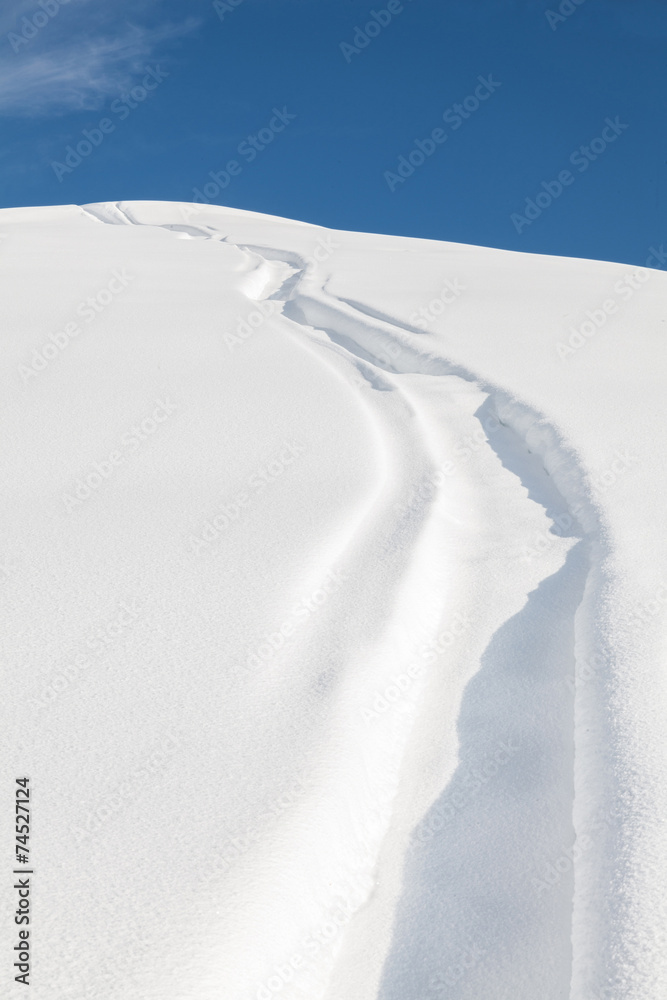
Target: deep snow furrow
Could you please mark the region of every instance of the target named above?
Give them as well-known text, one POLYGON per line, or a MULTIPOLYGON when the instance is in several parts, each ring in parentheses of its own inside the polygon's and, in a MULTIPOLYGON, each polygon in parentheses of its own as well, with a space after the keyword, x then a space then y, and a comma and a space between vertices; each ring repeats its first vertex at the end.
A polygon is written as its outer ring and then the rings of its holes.
MULTIPOLYGON (((322 330, 346 351, 379 369, 402 373, 414 372, 431 375, 456 375, 474 383, 479 382, 469 373, 443 359, 420 353, 405 342, 403 329, 386 330, 388 325, 384 319, 370 330, 365 319, 354 315, 352 305, 323 301, 325 295, 299 294, 298 289, 285 306, 285 314, 301 325, 322 330), (384 347, 378 336, 378 331, 387 338, 384 347), (393 345, 400 347, 398 355, 390 350, 393 345), (392 336, 390 341, 387 335, 388 331, 392 336)), ((515 414, 506 403, 502 394, 484 385, 491 405, 496 404, 496 413, 510 428, 515 424, 515 414)), ((541 454, 550 471, 556 471, 561 463, 558 448, 540 448, 541 440, 531 439, 536 454, 541 454)), ((403 983, 398 994, 405 996, 408 983, 403 983)), ((551 970, 554 983, 559 980, 558 972, 551 970)), ((517 443, 527 440, 517 435, 517 443)), ((534 417, 531 426, 536 422, 534 417)))
MULTIPOLYGON (((598 534, 598 518, 592 504, 586 502, 584 486, 577 458, 546 420, 518 401, 509 399, 502 390, 479 379, 468 370, 430 352, 421 352, 409 341, 411 331, 371 311, 360 312, 358 304, 335 299, 320 288, 315 289, 307 267, 302 260, 301 279, 292 286, 284 308, 285 315, 303 327, 321 330, 345 351, 373 367, 398 374, 417 373, 427 375, 456 375, 483 388, 500 420, 515 432, 517 445, 530 446, 530 450, 542 458, 545 469, 562 493, 564 506, 570 496, 570 514, 574 523, 578 521, 586 532, 594 537, 598 534), (300 292, 301 283, 308 285, 308 292, 300 292)), ((588 646, 575 631, 575 649, 587 651, 588 646)), ((584 839, 590 827, 590 817, 586 816, 584 823, 584 839)), ((573 824, 579 818, 577 807, 572 807, 573 824)), ((253 252, 262 254, 262 247, 252 246, 253 252)), ((581 714, 575 706, 575 720, 581 714)))
MULTIPOLYGON (((594 505, 588 498, 578 457, 564 442, 547 420, 519 401, 510 399, 499 387, 486 383, 464 368, 432 353, 420 352, 410 341, 410 331, 369 312, 362 313, 351 302, 341 302, 319 288, 315 291, 307 268, 303 268, 302 279, 308 286, 308 292, 301 292, 299 283, 292 289, 284 313, 301 325, 322 330, 345 350, 378 368, 400 374, 411 372, 429 375, 456 375, 483 388, 500 420, 515 432, 518 441, 542 458, 545 470, 552 478, 574 523, 579 522, 592 544, 591 552, 601 561, 599 517, 594 505)), ((575 623, 575 663, 587 662, 593 650, 588 624, 595 598, 588 571, 589 583, 575 623)), ((576 752, 578 730, 582 731, 591 711, 583 713, 579 699, 575 698, 575 724, 573 741, 575 745, 575 787, 579 800, 589 801, 588 780, 577 775, 579 756, 576 752)), ((600 822, 589 808, 581 809, 575 800, 572 817, 575 833, 586 845, 592 827, 600 822)), ((573 862, 574 882, 572 909, 581 921, 576 896, 578 884, 589 879, 581 871, 590 860, 582 850, 573 862)), ((576 936, 573 926, 573 953, 572 968, 573 990, 579 991, 578 980, 576 936)), ((575 666, 575 677, 581 673, 575 666)))
MULTIPOLYGON (((476 386, 485 393, 500 421, 514 432, 517 442, 539 456, 574 519, 580 523, 591 543, 595 561, 600 562, 603 554, 599 512, 590 497, 578 457, 546 419, 518 400, 512 399, 498 386, 476 377, 473 372, 433 351, 419 350, 417 332, 376 312, 361 311, 359 303, 337 299, 319 287, 312 263, 293 251, 236 243, 239 250, 258 255, 268 264, 280 262, 291 271, 268 296, 283 303, 283 315, 312 339, 312 331, 321 331, 356 365, 389 373, 391 386, 398 389, 399 381, 390 377, 412 374, 431 376, 456 376, 476 386)), ((577 732, 592 709, 582 714, 578 692, 575 698, 575 790, 574 826, 578 834, 581 822, 577 804, 578 796, 590 797, 590 768, 587 761, 581 761, 577 748, 577 732)), ((588 586, 586 599, 578 610, 575 633, 577 657, 583 660, 590 651, 591 639, 587 624, 595 594, 588 586)), ((86 210, 90 216, 108 224, 140 225, 119 206, 97 206, 98 212, 86 210)), ((595 864, 594 859, 584 854, 575 864, 575 909, 578 887, 587 867, 595 864)), ((194 237, 215 238, 198 227, 163 226, 171 232, 182 231, 194 237)), ((426 553, 415 560, 421 572, 430 562, 426 553)), ((268 285, 249 288, 254 294, 266 292, 268 285)), ((573 964, 577 962, 577 942, 575 934, 573 964)), ((587 746, 588 754, 595 755, 595 747, 587 746)), ((426 522, 422 538, 428 535, 426 522)), ((414 598, 408 594, 408 603, 414 598)))

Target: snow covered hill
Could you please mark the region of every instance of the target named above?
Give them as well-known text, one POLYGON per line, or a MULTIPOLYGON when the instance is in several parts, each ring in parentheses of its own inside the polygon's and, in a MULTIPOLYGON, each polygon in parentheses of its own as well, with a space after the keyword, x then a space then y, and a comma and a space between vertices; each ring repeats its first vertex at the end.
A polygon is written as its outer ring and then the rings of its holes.
MULTIPOLYGON (((667 995, 667 727, 665 494, 667 277, 659 270, 339 231, 217 206, 125 202, 0 211, 3 466, 3 801, 11 805, 17 776, 31 778, 30 981, 34 1000, 661 1000, 667 995)), ((23 996, 14 962, 16 889, 2 894, 4 996, 23 996)), ((14 852, 14 819, 2 808, 7 886, 14 852)))

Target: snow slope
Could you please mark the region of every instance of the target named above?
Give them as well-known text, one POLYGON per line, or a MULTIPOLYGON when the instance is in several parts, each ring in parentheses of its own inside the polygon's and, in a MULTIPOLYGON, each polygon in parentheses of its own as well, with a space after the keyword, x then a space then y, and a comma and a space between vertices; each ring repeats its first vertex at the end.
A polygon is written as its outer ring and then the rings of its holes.
MULTIPOLYGON (((665 274, 613 264, 518 254, 470 246, 340 232, 233 209, 170 203, 103 204, 1 211, 4 469, 2 582, 4 605, 3 800, 10 803, 16 776, 27 774, 33 789, 32 996, 37 1000, 345 1000, 536 1000, 661 1000, 667 993, 667 793, 665 620, 665 274)), ((2 897, 5 996, 22 996, 12 968, 14 895, 2 897)), ((13 857, 12 816, 3 816, 3 839, 13 857)))

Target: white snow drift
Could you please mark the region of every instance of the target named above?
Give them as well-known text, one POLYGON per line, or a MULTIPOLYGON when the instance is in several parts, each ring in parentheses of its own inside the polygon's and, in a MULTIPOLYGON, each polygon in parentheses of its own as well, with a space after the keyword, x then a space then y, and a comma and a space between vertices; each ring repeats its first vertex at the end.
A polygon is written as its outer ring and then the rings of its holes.
MULTIPOLYGON (((2 580, 4 602, 3 795, 11 806, 15 777, 29 775, 32 791, 30 981, 34 1000, 436 1000, 659 1000, 666 995, 667 799, 664 510, 667 401, 665 386, 666 277, 654 270, 417 240, 338 232, 237 210, 182 204, 112 203, 1 211, 4 473, 2 580)), ((11 958, 18 941, 12 892, 3 905, 3 996, 23 996, 11 958)), ((15 829, 9 814, 3 826, 8 885, 15 829)))

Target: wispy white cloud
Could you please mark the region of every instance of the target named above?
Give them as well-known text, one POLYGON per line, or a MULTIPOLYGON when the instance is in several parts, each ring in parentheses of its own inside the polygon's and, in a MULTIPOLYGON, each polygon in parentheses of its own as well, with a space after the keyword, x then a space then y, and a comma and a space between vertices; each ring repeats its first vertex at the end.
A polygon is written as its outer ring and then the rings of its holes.
MULTIPOLYGON (((168 43, 191 34, 199 27, 201 19, 190 17, 178 23, 170 21, 145 27, 122 18, 109 19, 93 9, 87 0, 75 0, 70 6, 63 6, 49 22, 37 27, 36 35, 19 44, 14 36, 32 33, 25 27, 24 16, 32 23, 32 15, 44 8, 25 0, 20 0, 12 5, 11 17, 6 8, 0 18, 0 30, 5 36, 0 62, 0 116, 35 117, 101 108, 108 99, 128 89, 145 70, 149 61, 159 59, 168 47, 168 43)), ((133 15, 156 14, 156 0, 147 0, 143 4, 134 2, 131 9, 133 15)), ((125 4, 116 6, 115 14, 120 15, 125 4)), ((38 17, 37 25, 44 20, 38 17)))

